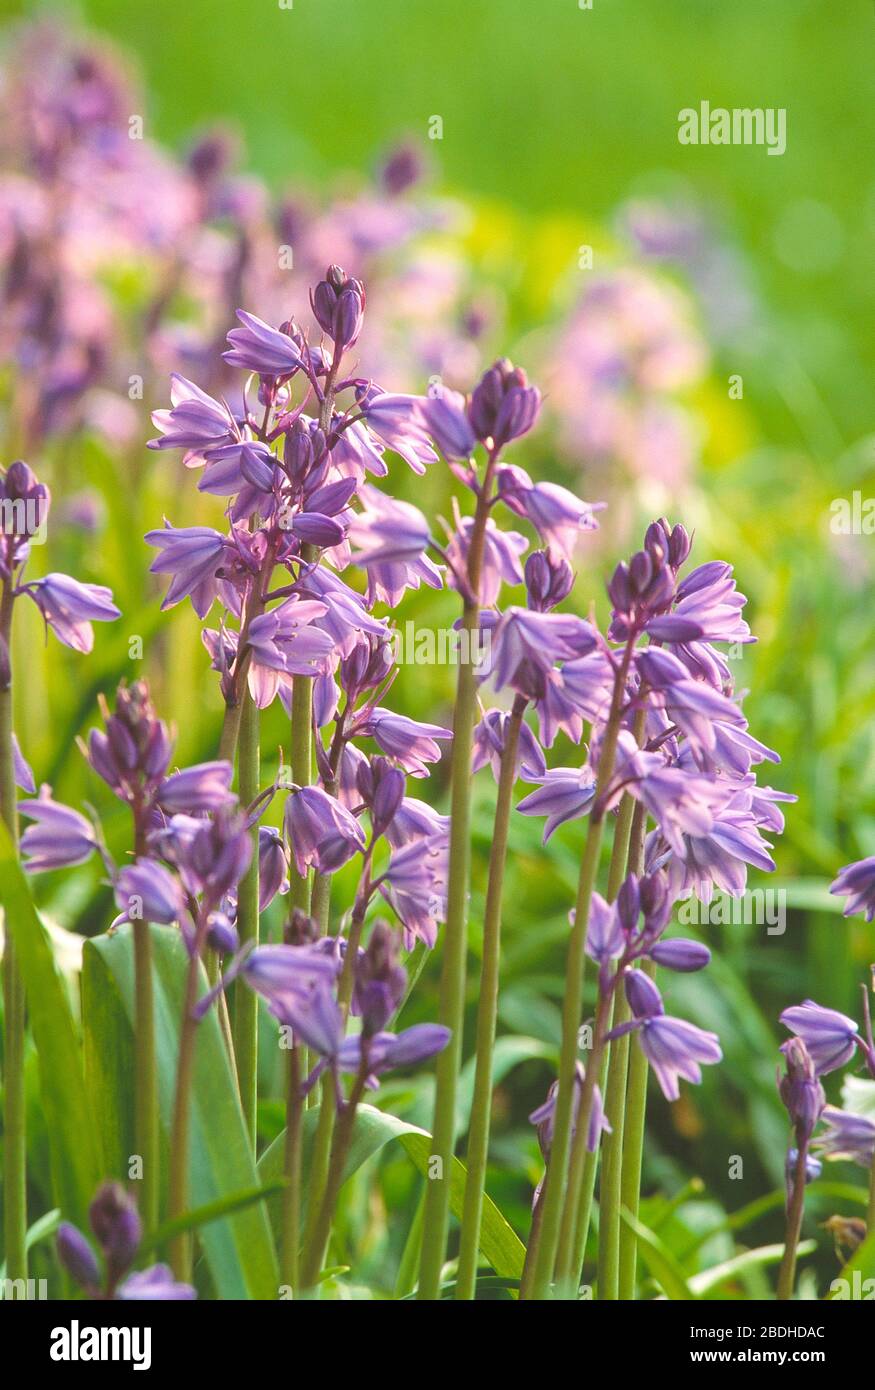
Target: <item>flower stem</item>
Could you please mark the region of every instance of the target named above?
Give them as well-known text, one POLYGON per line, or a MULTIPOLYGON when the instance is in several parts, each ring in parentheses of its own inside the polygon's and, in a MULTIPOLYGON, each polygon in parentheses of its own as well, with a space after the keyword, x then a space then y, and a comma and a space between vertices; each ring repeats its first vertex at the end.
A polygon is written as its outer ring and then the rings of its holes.
MULTIPOLYGON (((3 1175, 6 1278, 12 1280, 27 1279, 26 1130, 24 1082, 25 1027, 25 996, 23 983, 17 963, 12 933, 8 921, 6 925, 3 964, 4 1031, 4 1162, 3 1175)), ((13 700, 11 672, 7 666, 7 674, 0 693, 0 812, 14 846, 18 841, 17 801, 13 747, 13 700)), ((0 603, 0 646, 5 647, 4 658, 11 663, 12 589, 8 581, 3 587, 0 603)))
MULTIPOLYGON (((569 1207, 577 1206, 577 1219, 563 1222, 557 1255, 556 1279, 563 1296, 576 1299, 579 1277, 588 1233, 596 1175, 603 1141, 592 1151, 586 1144, 572 1147, 567 1199, 569 1207)), ((621 886, 626 868, 634 802, 628 793, 622 798, 614 831, 607 889, 607 901, 613 902, 621 886)), ((608 1079, 609 1052, 613 1056, 613 1049, 607 1048, 603 1051, 598 1084, 604 1096, 608 1079)))
MULTIPOLYGON (((631 1048, 627 1085, 620 1195, 620 1206, 637 1219, 639 1211, 649 1066, 645 1053, 639 1045, 631 1048)), ((632 1300, 635 1294, 637 1261, 637 1236, 627 1223, 621 1223, 619 1234, 619 1276, 617 1296, 620 1300, 632 1300)), ((640 874, 643 864, 647 815, 645 807, 640 802, 636 808, 631 832, 629 866, 631 872, 640 874)), ((655 978, 657 968, 651 960, 645 958, 640 967, 651 979, 655 978)))
MULTIPOLYGON (((476 671, 471 660, 459 664, 453 726, 453 744, 451 760, 451 820, 447 888, 447 919, 445 924, 439 1002, 439 1022, 450 1029, 450 1042, 437 1059, 431 1166, 433 1173, 426 1188, 418 1299, 437 1301, 446 1249, 449 1220, 450 1175, 456 1132, 456 1101, 461 1060, 466 977, 468 892, 470 863, 470 818, 471 758, 476 709, 476 671)), ((468 550, 469 593, 464 596, 462 627, 470 653, 479 624, 479 590, 493 472, 497 455, 492 451, 478 495, 468 550)))
POLYGON ((283 1192, 281 1278, 296 1295, 298 1289, 299 1267, 302 1149, 302 1123, 304 1107, 301 1095, 301 1049, 296 1045, 289 1050, 287 1072, 286 1125, 284 1160, 284 1173, 287 1184, 283 1192))
POLYGON ((456 1300, 473 1300, 475 1291, 492 1106, 492 1070, 498 1005, 502 896, 513 788, 516 780, 516 760, 521 726, 527 700, 518 694, 509 718, 501 760, 484 917, 482 962, 476 1036, 476 1068, 467 1154, 467 1171, 461 1227, 459 1262, 456 1290, 456 1300))
MULTIPOLYGON (((179 1045, 176 1085, 170 1139, 168 1197, 168 1220, 173 1221, 184 1214, 188 1199, 188 1180, 190 1133, 190 1114, 197 1032, 197 1023, 194 1014, 197 996, 200 961, 199 945, 201 932, 189 959, 186 979, 179 1045)), ((188 1231, 173 1236, 169 1246, 169 1258, 176 1280, 189 1282, 191 1267, 191 1241, 188 1231)))
MULTIPOLYGON (((527 1249, 526 1264, 532 1271, 524 1270, 524 1281, 532 1299, 546 1299, 553 1275, 568 1175, 579 1026, 582 1006, 585 945, 590 905, 597 874, 605 814, 603 796, 613 770, 632 644, 629 640, 615 675, 613 698, 601 748, 595 796, 581 861, 574 922, 570 935, 563 1006, 558 1090, 551 1150, 540 1200, 545 1209, 527 1249)), ((589 1117, 583 1101, 587 1091, 592 1095, 598 1070, 597 1029, 580 1103, 578 1126, 585 1136, 589 1117)), ((565 1221, 575 1221, 576 1209, 565 1203, 565 1221)))
POLYGON ((803 1220, 808 1146, 803 1143, 798 1145, 798 1153, 793 1175, 792 1196, 787 1211, 784 1255, 779 1270, 776 1296, 779 1301, 786 1301, 792 1298, 795 1281, 796 1255, 803 1220))
MULTIPOLYGON (((252 990, 238 984, 234 996, 233 1037, 239 1089, 245 1125, 254 1151, 256 1139, 258 995, 252 990)), ((259 712, 248 691, 244 695, 237 754, 238 762, 238 787, 241 805, 246 806, 258 796, 260 778, 259 712)), ((259 935, 259 875, 258 832, 256 827, 252 832, 255 841, 252 860, 245 876, 240 882, 238 894, 237 928, 241 946, 251 942, 257 944, 259 935)))
MULTIPOLYGON (((148 922, 136 918, 133 922, 135 1008, 134 1048, 135 1052, 135 1142, 143 1167, 139 1208, 146 1232, 152 1232, 158 1224, 160 1183, 160 1140, 154 1010, 151 928, 148 922)), ((147 853, 145 826, 137 825, 135 851, 138 859, 147 853)))
POLYGON ((366 1050, 363 1046, 363 1060, 350 1098, 339 1110, 331 1152, 331 1157, 325 1186, 314 1227, 313 1236, 306 1253, 302 1270, 301 1288, 308 1291, 315 1286, 322 1268, 337 1200, 343 1180, 345 1164, 353 1133, 357 1108, 363 1094, 367 1077, 366 1064, 366 1050))

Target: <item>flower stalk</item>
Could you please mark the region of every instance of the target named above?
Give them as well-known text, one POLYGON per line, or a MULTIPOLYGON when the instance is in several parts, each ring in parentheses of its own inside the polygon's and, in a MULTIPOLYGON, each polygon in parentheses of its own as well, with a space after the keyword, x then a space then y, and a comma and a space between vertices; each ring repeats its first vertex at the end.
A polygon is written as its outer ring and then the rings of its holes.
MULTIPOLYGON (((441 1024, 451 1029, 450 1042, 437 1061, 432 1152, 431 1158, 437 1173, 426 1189, 418 1299, 435 1301, 439 1296, 440 1279, 446 1250, 449 1215, 449 1179, 456 1134, 456 1097, 461 1059, 467 948, 467 919, 470 861, 470 769, 476 710, 476 672, 472 661, 459 664, 453 727, 451 767, 451 821, 447 889, 447 907, 438 1017, 441 1024)), ((491 450, 478 494, 468 554, 467 589, 463 599, 462 631, 470 653, 479 622, 479 587, 497 450, 491 450)))
POLYGON ((502 896, 513 788, 516 780, 516 763, 521 724, 527 703, 525 697, 517 695, 512 709, 502 754, 490 857, 483 929, 483 949, 477 1022, 475 1078, 467 1152, 467 1168, 456 1291, 457 1301, 474 1298, 488 1152, 493 1085, 492 1072, 499 990, 502 896))

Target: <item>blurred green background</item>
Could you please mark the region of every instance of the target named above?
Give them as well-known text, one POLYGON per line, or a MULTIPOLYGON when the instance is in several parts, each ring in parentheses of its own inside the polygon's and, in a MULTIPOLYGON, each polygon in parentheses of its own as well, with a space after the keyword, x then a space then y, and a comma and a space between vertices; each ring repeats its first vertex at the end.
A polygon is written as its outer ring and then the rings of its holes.
MULTIPOLYGON (((153 0, 140 6, 94 0, 62 11, 118 41, 141 72, 148 136, 182 151, 193 133, 218 121, 240 130, 249 167, 276 189, 354 186, 399 136, 422 141, 432 160, 434 186, 473 209, 472 261, 508 300, 501 350, 524 351, 571 292, 581 243, 612 256, 620 235, 618 210, 630 200, 655 198, 698 209, 730 256, 722 295, 754 305, 741 328, 723 336, 710 331, 706 304, 683 271, 666 270, 688 289, 711 353, 710 369, 685 397, 701 433, 695 475, 671 500, 675 518, 696 525, 698 557, 732 560, 760 642, 736 666, 753 732, 782 754, 774 784, 798 794, 776 855, 789 912, 786 934, 769 937, 757 925, 711 929, 716 962, 705 975, 671 983, 671 1005, 720 1034, 727 1060, 671 1109, 654 1094, 646 1189, 687 1196, 666 1225, 691 1268, 732 1252, 725 1230, 697 1250, 697 1238, 780 1182, 786 1126, 774 1087, 779 1009, 805 996, 854 1013, 874 942, 871 927, 843 921, 825 889, 841 864, 875 850, 875 624, 871 538, 831 534, 830 502, 874 483, 871 427, 875 108, 871 95, 875 10, 869 0, 663 0, 593 1, 591 9, 561 0, 296 0, 285 9, 274 0, 153 0), (707 97, 712 106, 787 108, 787 151, 780 159, 754 147, 683 147, 677 141, 677 112, 707 97), (742 1181, 728 1177, 733 1155, 745 1158, 742 1181), (433 116, 443 118, 443 139, 427 142, 433 116), (743 400, 728 395, 732 375, 743 376, 743 400)), ((505 1035, 537 1040, 498 1089, 489 1189, 520 1229, 539 1162, 526 1115, 545 1090, 558 1037, 566 916, 576 871, 580 827, 565 828, 542 854, 539 823, 517 819, 512 830, 501 1021, 505 1035)), ((40 773, 69 801, 98 795, 71 751, 72 737, 92 722, 94 696, 126 669, 124 641, 105 638, 87 672, 56 650, 49 654, 47 701, 25 713, 40 773)), ((151 647, 151 675, 182 731, 181 754, 209 756, 219 707, 189 613, 166 620, 173 637, 151 647), (213 721, 189 722, 191 682, 213 721)), ((170 491, 169 470, 135 499, 109 496, 113 519, 94 570, 144 616, 126 631, 152 631, 154 599, 142 576, 148 556, 135 537, 155 523, 170 491)), ((403 1158, 380 1169, 389 1237, 376 1237, 366 1183, 349 1194, 347 1241, 388 1281, 415 1187, 403 1158)), ((582 563, 580 608, 600 594, 601 579, 648 519, 646 489, 619 483, 627 504, 607 546, 582 563)), ((107 902, 86 875, 39 887, 53 918, 78 931, 100 931, 107 902)), ((444 720, 451 696, 452 672, 403 673, 397 689, 409 713, 444 720)), ((494 788, 484 775, 477 783, 472 950, 475 964, 494 788)), ((571 465, 534 440, 524 456, 533 473, 573 481, 571 465)), ((811 1229, 833 1210, 856 1211, 857 1196, 814 1188, 811 1229)), ((385 1097, 428 1122, 428 1083, 418 1082, 385 1097)), ((437 624, 452 616, 452 598, 426 596, 405 611, 437 624)), ((778 1236, 780 1197, 741 1238, 752 1243, 778 1236)), ((432 1016, 437 962, 430 961, 415 999, 416 1016, 432 1016)), ((100 488, 107 461, 93 448, 78 457, 82 476, 100 488)), ((446 485, 428 476, 428 503, 447 507, 446 485)), ((819 1273, 836 1268, 829 1240, 820 1232, 819 1273)), ((1 8, 10 18, 58 12, 19 4, 1 8)), ((853 1168, 837 1164, 827 1177, 857 1183, 853 1168)), ((401 478, 398 485, 422 504, 423 488, 401 478)), ((266 1138, 278 1119, 268 1102, 263 1117, 266 1138)), ((440 799, 445 789, 440 770, 427 793, 440 799)), ((277 716, 265 744, 284 738, 277 716)), ((476 1000, 476 967, 471 965, 471 1018, 476 1000)), ((583 496, 599 495, 583 473, 583 496)))

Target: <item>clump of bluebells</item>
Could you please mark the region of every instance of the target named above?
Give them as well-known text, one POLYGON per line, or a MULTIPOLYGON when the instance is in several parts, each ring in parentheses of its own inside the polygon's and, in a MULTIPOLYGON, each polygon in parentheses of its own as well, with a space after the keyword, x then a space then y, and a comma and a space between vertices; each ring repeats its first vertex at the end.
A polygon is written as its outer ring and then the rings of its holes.
MULTIPOLYGON (((849 1161, 863 1168, 868 1177, 867 1219, 834 1217, 826 1224, 843 1236, 851 1252, 865 1235, 875 1230, 875 1119, 866 1094, 858 1101, 852 1088, 843 1088, 844 1107, 829 1104, 822 1079, 846 1067, 861 1071, 870 1084, 875 1082, 875 1047, 868 985, 861 984, 863 1026, 847 1015, 808 999, 783 1011, 779 1019, 792 1035, 782 1046, 787 1074, 778 1084, 793 1131, 786 1162, 787 1198, 787 1229, 784 1258, 779 1279, 778 1297, 789 1298, 793 1295, 797 1251, 804 1215, 805 1186, 820 1176, 824 1161, 849 1161)), ((869 922, 875 914, 875 861, 871 858, 844 866, 831 886, 831 893, 846 898, 844 916, 863 913, 869 922)))
MULTIPOLYGON (((200 492, 217 499, 215 526, 177 527, 170 518, 146 535, 167 608, 191 600, 225 708, 216 759, 178 769, 170 731, 154 710, 144 681, 122 687, 84 749, 93 769, 131 813, 130 860, 115 865, 93 820, 54 801, 47 789, 25 801, 24 863, 31 872, 77 864, 98 851, 119 906, 110 930, 134 935, 138 1139, 153 1168, 146 1229, 161 1219, 150 944, 155 927, 179 931, 185 983, 168 1161, 169 1258, 177 1286, 191 1283, 189 1159, 195 1047, 199 1023, 217 1008, 238 1081, 242 1116, 255 1150, 259 997, 276 1022, 287 1075, 280 1230, 281 1279, 296 1297, 319 1286, 359 1111, 384 1074, 437 1060, 429 1178, 423 1206, 419 1298, 440 1297, 447 1246, 466 994, 471 775, 489 765, 497 784, 478 995, 475 1062, 455 1297, 474 1298, 479 1281, 501 949, 502 889, 511 814, 545 818, 544 843, 562 823, 584 820, 578 889, 570 917, 559 1073, 533 1118, 544 1159, 518 1291, 523 1299, 577 1296, 596 1191, 599 1199, 598 1293, 606 1299, 636 1295, 636 1223, 622 1224, 621 1207, 637 1217, 649 1071, 669 1102, 722 1058, 718 1037, 667 1010, 657 972, 695 972, 708 966, 709 949, 670 930, 678 900, 745 891, 748 867, 773 870, 769 836, 781 832, 785 793, 757 783, 757 768, 779 757, 751 734, 724 648, 753 641, 730 564, 689 565, 693 541, 683 525, 654 520, 637 552, 610 576, 605 629, 573 612, 576 549, 597 526, 598 508, 553 481, 535 481, 505 453, 537 424, 542 399, 521 368, 500 359, 466 395, 441 387, 422 397, 395 393, 358 374, 354 349, 366 329, 367 297, 363 283, 333 264, 310 293, 310 320, 270 324, 240 309, 223 356, 236 384, 218 396, 177 374, 150 447, 178 453, 200 492), (392 707, 394 610, 421 585, 455 591, 462 631, 483 638, 486 660, 460 662, 452 728, 413 720, 392 707), (417 475, 445 460, 461 492, 440 537, 420 510, 384 490, 393 455, 417 475), (439 1018, 403 1026, 410 981, 404 953, 429 951, 441 940, 439 1018), (288 717, 291 760, 267 783, 261 775, 259 713, 279 699, 288 717), (449 816, 411 793, 448 747, 451 766, 449 816), (355 900, 343 914, 331 903, 334 874, 355 865, 355 900), (265 938, 263 914, 277 896, 285 898, 282 941, 265 938), (304 1112, 315 1102, 317 1113, 304 1207, 304 1112), (557 766, 551 754, 559 734, 578 755, 557 766), (583 986, 586 960, 592 961, 594 1014, 583 986), (610 828, 610 853, 602 882, 602 841, 610 828), (519 780, 533 788, 514 805, 519 780)), ((797 1047, 782 1092, 795 1121, 808 1104, 812 1066, 797 1047)), ((798 1120, 796 1146, 807 1162, 812 1128, 798 1120)))

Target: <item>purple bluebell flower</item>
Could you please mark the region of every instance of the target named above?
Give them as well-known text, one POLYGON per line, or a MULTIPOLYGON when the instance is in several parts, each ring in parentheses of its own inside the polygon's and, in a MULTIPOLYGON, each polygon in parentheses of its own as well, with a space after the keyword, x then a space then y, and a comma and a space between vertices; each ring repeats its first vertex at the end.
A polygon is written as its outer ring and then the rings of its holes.
POLYGON ((343 964, 337 955, 325 953, 313 945, 284 945, 257 946, 242 963, 241 972, 247 983, 267 1000, 272 1012, 281 1011, 287 998, 305 999, 315 991, 324 988, 331 990, 343 964))
POLYGON ((703 943, 684 938, 672 938, 658 941, 648 950, 648 954, 655 963, 669 969, 682 973, 692 973, 706 967, 711 960, 711 952, 703 943))
POLYGON ((249 867, 253 848, 251 835, 243 817, 220 805, 210 820, 202 820, 183 815, 174 815, 167 826, 154 836, 154 846, 168 862, 178 869, 184 886, 189 893, 202 898, 202 909, 207 913, 217 907, 227 895, 233 892, 249 867))
POLYGON ((586 953, 601 966, 622 955, 625 945, 625 936, 621 922, 614 905, 609 903, 597 892, 593 892, 591 899, 586 938, 586 953))
POLYGON ((864 912, 867 921, 871 922, 875 916, 875 855, 846 865, 841 869, 830 887, 830 894, 847 897, 842 915, 849 916, 864 912))
POLYGON ((421 402, 420 412, 429 433, 448 462, 462 462, 468 460, 473 452, 477 439, 467 414, 464 396, 442 386, 421 402))
POLYGON ((393 849, 400 849, 416 840, 446 837, 449 829, 449 817, 441 815, 426 803, 416 798, 404 797, 389 826, 386 831, 386 838, 393 849))
POLYGON ((171 816, 177 813, 192 814, 214 811, 219 808, 232 805, 237 800, 231 789, 233 778, 233 767, 229 762, 220 760, 194 765, 171 775, 159 786, 157 801, 161 808, 171 816))
POLYGON ((258 667, 295 676, 312 676, 323 670, 328 659, 334 652, 334 643, 330 635, 316 624, 328 611, 326 604, 318 601, 301 599, 294 595, 251 621, 247 635, 253 662, 258 667))
POLYGON ((413 840, 392 852, 389 866, 380 882, 380 893, 392 907, 405 929, 405 946, 411 950, 417 939, 422 940, 427 947, 433 947, 437 938, 438 924, 445 920, 448 840, 444 831, 437 835, 413 840))
POLYGON ((353 346, 359 336, 363 320, 366 296, 362 282, 349 276, 338 265, 330 265, 324 279, 318 283, 311 295, 311 303, 314 315, 319 325, 340 350, 353 346))
POLYGON ((210 527, 173 528, 166 521, 164 529, 147 532, 145 541, 159 550, 159 554, 150 566, 150 572, 171 575, 171 581, 162 604, 162 609, 168 609, 189 596, 199 617, 205 618, 218 592, 216 577, 226 557, 228 546, 227 538, 210 527))
POLYGON ((807 1145, 822 1115, 826 1102, 824 1090, 819 1080, 815 1060, 810 1054, 803 1039, 797 1036, 789 1039, 780 1046, 785 1060, 786 1074, 779 1079, 779 1092, 793 1125, 797 1144, 800 1148, 807 1145))
POLYGON ((170 1267, 165 1264, 157 1264, 144 1270, 133 1273, 118 1287, 114 1298, 123 1301, 191 1301, 197 1298, 196 1290, 192 1286, 176 1280, 170 1267))
MULTIPOLYGON (((492 709, 485 713, 475 729, 473 742, 472 773, 489 763, 494 777, 498 782, 510 717, 510 712, 492 709)), ((515 776, 522 774, 526 781, 535 782, 544 776, 547 770, 543 752, 533 732, 526 723, 522 721, 519 731, 515 763, 515 776)))
MULTIPOLYGON (((748 643, 756 640, 751 634, 749 627, 740 614, 747 601, 736 589, 732 566, 723 562, 714 561, 700 566, 685 577, 679 586, 673 616, 678 619, 688 620, 700 629, 697 639, 709 642, 748 643)), ((664 640, 688 641, 685 637, 676 638, 668 637, 664 640)))
POLYGON ((875 1160, 875 1118, 865 1114, 851 1112, 827 1105, 823 1110, 821 1117, 827 1128, 814 1140, 815 1147, 830 1159, 852 1161, 867 1169, 871 1169, 875 1160))
POLYGON ((504 465, 497 472, 498 495, 515 514, 528 520, 535 528, 552 557, 569 561, 573 557, 581 533, 598 529, 594 514, 600 505, 583 502, 567 489, 550 481, 533 483, 527 472, 518 466, 504 465))
POLYGON ((285 815, 286 831, 298 871, 303 876, 312 865, 321 873, 332 873, 365 847, 365 836, 362 825, 336 800, 319 787, 307 786, 291 792, 286 800, 285 815))
POLYGON ((679 1077, 695 1084, 701 1084, 701 1064, 716 1064, 722 1059, 722 1053, 717 1036, 683 1020, 661 1014, 647 1017, 640 1023, 639 1040, 643 1051, 653 1069, 665 1097, 669 1102, 679 1099, 679 1077))
POLYGON ((76 1227, 64 1221, 59 1227, 56 1239, 58 1257, 64 1268, 93 1300, 192 1300, 197 1296, 193 1286, 176 1282, 168 1266, 157 1265, 122 1278, 135 1261, 142 1239, 142 1226, 134 1199, 118 1183, 106 1182, 98 1189, 89 1209, 90 1224, 103 1254, 105 1275, 101 1274, 100 1265, 89 1241, 76 1227))
POLYGON ((484 680, 489 678, 497 691, 508 685, 532 699, 536 699, 545 691, 545 676, 556 662, 575 659, 588 654, 596 645, 596 635, 590 624, 574 615, 536 612, 516 607, 509 607, 492 630, 488 662, 483 673, 484 680))
POLYGON ((269 378, 286 377, 291 375, 303 366, 300 351, 294 340, 286 333, 272 327, 256 316, 238 309, 237 317, 243 327, 231 330, 226 337, 232 347, 221 355, 229 365, 243 368, 269 378))
POLYGON ((580 768, 557 768, 548 770, 543 776, 537 779, 543 785, 536 791, 531 793, 519 803, 517 809, 524 815, 547 816, 543 839, 545 844, 558 827, 567 821, 580 818, 591 810, 595 795, 595 778, 591 769, 587 764, 580 768))
POLYGON ((405 395, 375 392, 367 395, 361 406, 369 429, 404 460, 416 474, 423 475, 427 465, 435 461, 436 456, 431 446, 422 417, 420 398, 405 395))
POLYGON ((140 920, 168 925, 177 922, 185 912, 185 901, 181 886, 175 876, 154 859, 142 858, 137 863, 123 868, 115 879, 114 890, 116 902, 122 913, 112 924, 113 929, 125 922, 140 920))
POLYGON ((631 969, 624 974, 623 981, 625 993, 633 1016, 637 1019, 646 1019, 664 1015, 664 1008, 660 991, 652 979, 641 970, 631 969))
POLYGON ((443 727, 416 721, 379 706, 370 711, 365 719, 357 725, 356 731, 359 735, 372 737, 384 753, 395 760, 404 770, 417 777, 428 776, 427 764, 440 761, 441 753, 438 741, 452 740, 452 731, 443 727))
POLYGON ((22 754, 17 737, 13 732, 11 738, 15 784, 17 788, 31 795, 35 795, 37 789, 32 769, 22 754))
MULTIPOLYGON (((522 583, 524 578, 519 559, 529 546, 526 538, 520 533, 501 530, 490 516, 486 526, 479 589, 479 601, 484 608, 490 608, 496 603, 503 583, 514 585, 522 583)), ((447 549, 447 556, 452 564, 446 580, 451 587, 458 589, 457 575, 467 576, 468 549, 473 521, 472 517, 461 517, 454 498, 455 529, 452 533, 447 549)))
POLYGON ((472 394, 468 407, 468 417, 478 439, 494 450, 500 450, 504 445, 528 432, 534 425, 540 409, 541 397, 538 389, 529 385, 525 372, 506 359, 499 359, 484 374, 472 394))
POLYGON ((153 412, 152 420, 162 437, 148 442, 150 449, 168 449, 179 448, 186 451, 185 462, 204 459, 206 452, 233 441, 237 434, 236 423, 226 404, 216 401, 194 383, 177 373, 171 373, 171 409, 153 412))
POLYGON ((24 869, 30 873, 42 872, 57 868, 74 866, 85 862, 97 847, 94 828, 80 813, 52 799, 50 787, 43 785, 38 798, 18 803, 18 810, 35 823, 26 828, 21 838, 21 852, 25 856, 24 869))
POLYGON ((362 1033, 370 1037, 384 1029, 402 1002, 407 984, 407 972, 399 959, 400 942, 398 932, 379 918, 374 924, 368 944, 358 959, 355 967, 353 1000, 356 1014, 362 1019, 362 1033))
POLYGON ((824 1075, 844 1065, 851 1060, 863 1042, 859 1035, 858 1026, 854 1020, 837 1011, 819 1006, 812 1000, 805 1000, 801 1005, 788 1008, 780 1016, 780 1022, 803 1041, 819 1075, 824 1075))
POLYGON ((400 1033, 378 1032, 370 1038, 361 1033, 344 1039, 336 1055, 335 1064, 340 1072, 357 1073, 364 1062, 366 1066, 369 1088, 375 1088, 379 1076, 389 1071, 414 1066, 433 1057, 447 1046, 451 1036, 451 1030, 443 1025, 423 1023, 406 1028, 400 1033))
POLYGON ((574 573, 568 561, 562 556, 556 556, 547 551, 534 551, 527 558, 524 570, 528 608, 538 612, 549 612, 570 594, 574 581, 574 573))
POLYGON ((58 1228, 56 1239, 56 1246, 59 1259, 64 1268, 78 1284, 91 1293, 98 1291, 101 1284, 101 1274, 96 1255, 88 1239, 71 1223, 61 1222, 58 1228))
POLYGON ((51 573, 30 583, 23 589, 38 607, 46 623, 64 645, 87 654, 93 649, 94 636, 92 626, 93 621, 110 621, 121 616, 121 611, 114 603, 111 591, 104 586, 82 583, 65 574, 51 573))
MULTIPOLYGON (((352 556, 353 563, 365 568, 375 564, 414 564, 422 559, 431 539, 429 525, 423 513, 411 504, 394 500, 370 485, 362 485, 358 494, 365 508, 350 521, 348 532, 350 542, 360 547, 352 556)), ((431 569, 440 583, 439 571, 431 564, 431 569)))
POLYGON ((287 893, 289 884, 288 871, 289 866, 287 852, 279 831, 273 827, 261 826, 259 830, 259 911, 263 913, 277 895, 287 893))
MULTIPOLYGON (((540 1148, 545 1159, 549 1158, 552 1146, 555 1115, 558 1093, 558 1081, 554 1081, 550 1086, 546 1100, 529 1115, 529 1121, 537 1127, 540 1148)), ((591 1153, 597 1149, 602 1132, 611 1132, 611 1126, 605 1115, 600 1088, 596 1085, 593 1089, 593 1096, 587 1135, 587 1148, 591 1153)), ((576 1129, 579 1113, 581 1096, 586 1073, 582 1063, 577 1061, 574 1076, 573 1133, 576 1129)))

